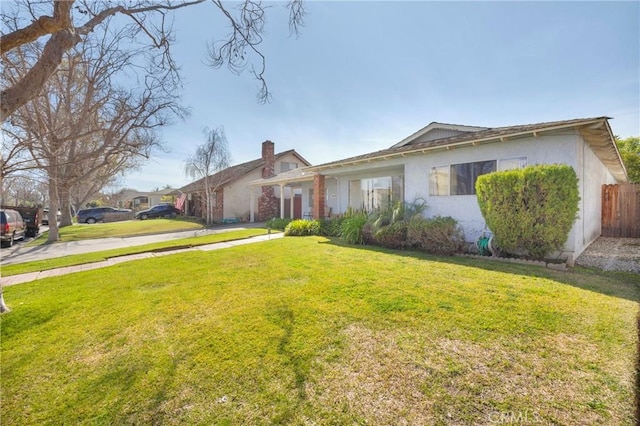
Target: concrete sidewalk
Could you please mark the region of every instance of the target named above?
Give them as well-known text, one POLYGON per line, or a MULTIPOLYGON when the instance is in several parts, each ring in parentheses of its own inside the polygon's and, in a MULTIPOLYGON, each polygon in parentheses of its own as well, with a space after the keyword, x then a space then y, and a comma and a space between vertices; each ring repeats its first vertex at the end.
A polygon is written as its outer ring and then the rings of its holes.
MULTIPOLYGON (((93 239, 69 242, 60 242, 53 244, 46 244, 38 246, 27 247, 20 245, 13 250, 3 249, 0 253, 0 261, 2 265, 7 265, 61 257, 71 255, 143 245, 153 243, 220 233, 265 226, 263 223, 234 225, 211 229, 202 229, 145 235, 143 236, 109 238, 93 239)), ((83 227, 92 225, 79 225, 83 227)))
MULTIPOLYGON (((101 268, 129 261, 148 258, 164 256, 189 251, 206 251, 217 250, 237 246, 267 241, 284 237, 284 233, 272 233, 238 240, 208 244, 196 247, 181 249, 169 250, 158 252, 149 252, 122 256, 111 258, 105 261, 60 268, 45 271, 29 273, 0 278, 0 283, 3 287, 32 281, 44 278, 58 276, 83 271, 101 268)), ((187 236, 193 236, 193 231, 188 231, 192 234, 187 236)), ((158 240, 165 241, 168 239, 158 240)))

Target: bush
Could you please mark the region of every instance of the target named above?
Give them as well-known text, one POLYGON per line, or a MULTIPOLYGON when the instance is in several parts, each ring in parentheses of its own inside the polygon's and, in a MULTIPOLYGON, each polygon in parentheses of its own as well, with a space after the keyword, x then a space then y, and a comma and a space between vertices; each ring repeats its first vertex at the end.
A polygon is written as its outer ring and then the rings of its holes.
POLYGON ((271 218, 266 222, 266 226, 269 228, 277 230, 284 231, 286 227, 292 220, 293 219, 285 218, 271 218))
POLYGON ((333 218, 331 219, 320 219, 319 224, 320 222, 320 228, 319 235, 330 237, 340 237, 341 233, 341 229, 343 218, 333 218))
POLYGON ((286 236, 298 236, 319 235, 320 231, 320 222, 316 220, 305 220, 299 219, 297 220, 290 221, 285 228, 284 232, 286 236))
POLYGON ((406 242, 407 246, 415 249, 433 254, 442 255, 452 255, 456 253, 462 252, 464 245, 464 235, 456 220, 450 217, 444 217, 438 216, 428 219, 418 216, 413 216, 407 224, 407 238, 406 242))
POLYGON ((407 244, 407 222, 401 220, 393 223, 378 230, 373 236, 374 242, 385 247, 397 249, 404 248, 407 244))
POLYGON ((572 226, 577 217, 579 197, 578 180, 575 171, 569 165, 533 165, 525 168, 491 173, 478 177, 476 184, 477 196, 481 211, 489 228, 493 233, 498 246, 503 252, 518 253, 524 251, 535 258, 542 258, 549 253, 560 249, 566 241, 572 226))
POLYGON ((340 231, 340 237, 349 244, 364 244, 363 233, 363 228, 367 221, 367 215, 364 213, 354 213, 349 216, 344 218, 342 221, 340 231))

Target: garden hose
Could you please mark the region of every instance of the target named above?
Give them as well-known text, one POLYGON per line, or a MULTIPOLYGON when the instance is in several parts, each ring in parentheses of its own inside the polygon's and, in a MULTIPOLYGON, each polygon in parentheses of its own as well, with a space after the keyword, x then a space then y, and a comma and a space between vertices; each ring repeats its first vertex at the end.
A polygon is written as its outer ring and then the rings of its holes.
POLYGON ((493 244, 493 236, 487 237, 481 236, 476 243, 476 246, 480 255, 487 256, 496 256, 497 252, 496 248, 493 244))

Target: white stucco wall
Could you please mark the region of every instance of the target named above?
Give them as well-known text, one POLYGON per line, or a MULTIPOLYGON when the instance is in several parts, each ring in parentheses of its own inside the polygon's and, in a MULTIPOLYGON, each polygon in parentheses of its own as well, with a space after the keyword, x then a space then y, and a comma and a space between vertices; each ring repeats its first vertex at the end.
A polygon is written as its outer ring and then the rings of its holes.
POLYGON ((574 251, 573 255, 576 257, 592 242, 601 234, 602 208, 602 184, 616 184, 615 178, 613 176, 597 157, 590 147, 578 136, 577 151, 577 172, 579 180, 580 198, 581 196, 579 217, 574 225, 570 238, 574 238, 573 247, 574 251))
MULTIPOLYGON (((262 172, 260 168, 247 174, 224 188, 223 218, 239 217, 244 218, 248 218, 250 213, 251 195, 249 185, 250 182, 260 179, 262 172)), ((258 201, 261 191, 259 187, 254 189, 255 193, 254 200, 254 211, 257 211, 258 205, 258 201)))
POLYGON ((426 214, 431 217, 437 215, 450 216, 456 219, 464 229, 466 241, 475 241, 482 233, 486 226, 478 205, 476 195, 463 195, 429 196, 429 175, 432 167, 486 160, 497 160, 518 157, 527 157, 527 165, 560 163, 570 165, 575 169, 579 179, 579 187, 581 199, 579 217, 571 231, 565 247, 564 258, 569 254, 579 255, 589 243, 600 235, 601 217, 601 185, 605 183, 614 183, 614 179, 590 148, 584 143, 577 132, 570 130, 558 134, 525 138, 448 150, 384 161, 348 168, 336 169, 323 173, 338 176, 339 206, 336 211, 343 212, 348 208, 348 180, 389 175, 390 169, 404 169, 404 200, 410 202, 417 198, 425 199, 429 207, 426 214))

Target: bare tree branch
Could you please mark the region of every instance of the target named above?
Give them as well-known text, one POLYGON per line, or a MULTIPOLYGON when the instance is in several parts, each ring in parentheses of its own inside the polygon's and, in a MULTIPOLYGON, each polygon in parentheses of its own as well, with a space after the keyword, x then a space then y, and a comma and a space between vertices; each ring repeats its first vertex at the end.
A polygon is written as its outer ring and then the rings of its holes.
MULTIPOLYGON (((51 38, 47 42, 41 56, 25 76, 18 82, 12 86, 2 90, 0 97, 0 121, 4 121, 16 110, 30 100, 38 96, 44 85, 61 63, 63 53, 72 48, 109 18, 119 13, 132 17, 137 25, 156 43, 156 47, 166 46, 165 37, 161 37, 161 44, 156 40, 134 15, 150 12, 160 12, 174 10, 202 3, 206 0, 196 0, 175 5, 168 3, 136 8, 128 8, 121 6, 107 8, 96 14, 84 24, 74 27, 71 21, 71 10, 74 0, 54 0, 54 18, 46 16, 41 20, 47 25, 31 25, 2 36, 2 56, 18 47, 31 42, 44 35, 51 34, 51 38)), ((160 33, 164 35, 164 29, 160 29, 160 33)), ((164 54, 169 54, 167 49, 164 54)))
POLYGON ((75 0, 55 0, 53 6, 53 17, 49 16, 41 16, 29 25, 0 37, 0 56, 11 50, 24 44, 32 42, 45 35, 52 34, 62 30, 67 29, 71 26, 71 9, 75 0))

